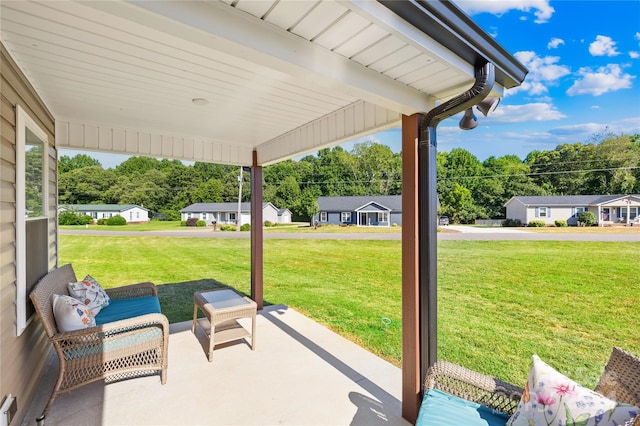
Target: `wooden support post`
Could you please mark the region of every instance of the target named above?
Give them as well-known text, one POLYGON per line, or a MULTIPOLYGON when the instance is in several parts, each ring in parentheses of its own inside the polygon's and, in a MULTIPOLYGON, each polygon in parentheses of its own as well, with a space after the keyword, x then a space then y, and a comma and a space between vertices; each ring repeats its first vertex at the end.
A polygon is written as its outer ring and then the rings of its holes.
POLYGON ((253 165, 251 171, 251 272, 251 298, 256 302, 258 310, 262 310, 264 302, 263 289, 263 254, 264 250, 263 243, 263 210, 262 167, 258 165, 257 156, 257 152, 253 150, 253 165))
POLYGON ((402 404, 402 416, 412 424, 416 421, 421 400, 421 383, 423 379, 420 375, 419 282, 419 226, 418 203, 418 143, 420 126, 423 116, 419 114, 402 117, 402 272, 402 404))

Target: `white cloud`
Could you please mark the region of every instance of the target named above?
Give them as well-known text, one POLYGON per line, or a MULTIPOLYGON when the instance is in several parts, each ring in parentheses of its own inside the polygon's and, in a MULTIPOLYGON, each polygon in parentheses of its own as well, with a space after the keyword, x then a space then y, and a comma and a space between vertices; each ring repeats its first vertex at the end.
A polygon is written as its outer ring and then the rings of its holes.
POLYGON ((520 105, 501 105, 486 119, 490 118, 492 123, 513 123, 539 121, 559 120, 567 116, 558 111, 554 104, 538 102, 520 105))
POLYGON ((591 55, 596 56, 616 56, 620 54, 616 49, 616 43, 609 36, 597 35, 596 40, 589 45, 589 51, 591 55))
POLYGON ((577 74, 582 77, 575 81, 573 85, 567 90, 567 94, 571 96, 575 95, 588 94, 595 96, 599 96, 605 93, 622 89, 630 88, 632 80, 636 77, 629 74, 623 73, 621 67, 616 64, 609 64, 594 71, 587 67, 581 68, 577 74))
POLYGON ((640 42, 640 32, 636 32, 635 36, 636 40, 639 40, 640 42))
POLYGON ((636 59, 640 58, 640 52, 635 51, 631 51, 630 50, 629 55, 632 59, 636 59))
POLYGON ((595 123, 582 123, 580 124, 568 125, 555 128, 549 130, 549 134, 567 136, 578 135, 588 135, 600 132, 607 127, 607 125, 595 123))
POLYGON ((553 49, 557 48, 561 45, 565 44, 564 40, 563 40, 559 38, 552 38, 548 44, 547 47, 549 49, 553 49))
POLYGON ((556 10, 550 5, 548 0, 523 0, 515 1, 493 0, 460 0, 455 3, 470 15, 485 12, 500 16, 512 10, 517 10, 528 13, 533 11, 536 18, 533 22, 538 23, 546 23, 551 17, 556 10))
POLYGON ((529 51, 522 51, 514 53, 514 56, 530 71, 522 85, 507 92, 510 95, 520 92, 525 92, 532 95, 540 95, 548 92, 547 85, 555 85, 560 78, 570 74, 570 69, 566 66, 556 64, 561 59, 556 56, 539 57, 535 52, 529 51))

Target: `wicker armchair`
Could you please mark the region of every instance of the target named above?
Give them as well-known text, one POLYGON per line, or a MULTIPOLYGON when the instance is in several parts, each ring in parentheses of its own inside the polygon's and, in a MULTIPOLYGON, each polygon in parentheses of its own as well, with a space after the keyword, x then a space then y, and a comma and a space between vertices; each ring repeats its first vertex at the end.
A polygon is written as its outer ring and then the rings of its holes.
MULTIPOLYGON (((485 375, 446 361, 438 361, 428 370, 424 385, 425 390, 430 389, 438 389, 449 394, 478 403, 510 416, 515 412, 522 395, 523 389, 490 376, 485 375)), ((619 348, 613 348, 612 352, 599 381, 594 391, 619 402, 640 406, 640 359, 619 348)), ((640 426, 640 415, 635 420, 632 426, 640 426)))
MULTIPOLYGON (((59 393, 68 391, 98 380, 110 382, 160 373, 162 385, 166 382, 169 324, 167 318, 160 313, 143 315, 98 326, 69 332, 59 332, 53 314, 53 295, 58 294, 68 294, 67 283, 78 281, 71 265, 67 264, 49 273, 38 282, 31 293, 30 297, 47 334, 57 353, 60 368, 59 375, 51 396, 43 412, 45 416, 59 393)), ((105 290, 111 299, 158 296, 154 283, 141 283, 105 290)))

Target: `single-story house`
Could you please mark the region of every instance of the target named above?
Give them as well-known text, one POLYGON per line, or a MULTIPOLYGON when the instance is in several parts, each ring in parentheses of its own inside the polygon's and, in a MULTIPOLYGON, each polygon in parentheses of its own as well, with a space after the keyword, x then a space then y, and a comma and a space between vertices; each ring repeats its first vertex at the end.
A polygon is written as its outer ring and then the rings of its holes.
POLYGON ((319 213, 314 217, 314 221, 317 221, 321 224, 337 224, 363 226, 383 226, 402 225, 402 198, 399 194, 395 196, 350 196, 318 197, 319 213))
POLYGON ((631 194, 627 195, 583 195, 561 196, 514 196, 505 203, 507 219, 520 220, 524 225, 533 220, 541 220, 551 225, 557 220, 566 220, 568 225, 577 225, 577 217, 580 212, 591 211, 598 220, 599 226, 618 224, 631 224, 638 221, 638 214, 640 207, 640 194, 631 194))
MULTIPOLYGON (((13 423, 22 423, 53 350, 41 322, 36 319, 28 296, 33 283, 60 264, 58 245, 58 158, 60 148, 251 167, 252 223, 263 223, 263 167, 395 127, 402 127, 403 172, 402 304, 403 348, 402 411, 408 422, 416 421, 425 369, 437 359, 436 330, 436 289, 435 239, 427 238, 436 226, 435 189, 436 127, 440 121, 502 96, 505 90, 522 85, 528 69, 451 1, 237 1, 130 2, 0 1, 0 74, 1 84, 0 133, 0 313, 0 398, 10 394, 18 401, 13 423), (428 181, 418 185, 419 174, 428 181)), ((264 274, 262 226, 251 228, 251 298, 263 307, 264 274)))
POLYGON ((59 211, 73 211, 79 214, 91 216, 94 220, 105 219, 118 215, 124 217, 127 223, 145 223, 149 222, 149 210, 143 207, 133 204, 74 204, 70 205, 60 205, 59 211))
MULTIPOLYGON (((185 221, 190 218, 197 218, 205 221, 207 225, 219 224, 229 224, 238 225, 238 203, 230 203, 195 203, 180 210, 181 216, 181 220, 185 221)), ((262 211, 263 221, 269 221, 273 223, 280 223, 279 209, 269 202, 264 202, 262 211)), ((251 203, 247 202, 240 204, 240 225, 251 224, 251 203)), ((291 217, 289 211, 289 222, 291 217)))

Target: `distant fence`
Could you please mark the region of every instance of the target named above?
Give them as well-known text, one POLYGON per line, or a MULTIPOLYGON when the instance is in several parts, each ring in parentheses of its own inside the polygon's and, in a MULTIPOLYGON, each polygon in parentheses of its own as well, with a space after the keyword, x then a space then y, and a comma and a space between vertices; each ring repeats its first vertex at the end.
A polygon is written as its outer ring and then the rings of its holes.
POLYGON ((476 219, 475 221, 475 225, 488 226, 494 226, 501 227, 503 223, 504 219, 476 219))

